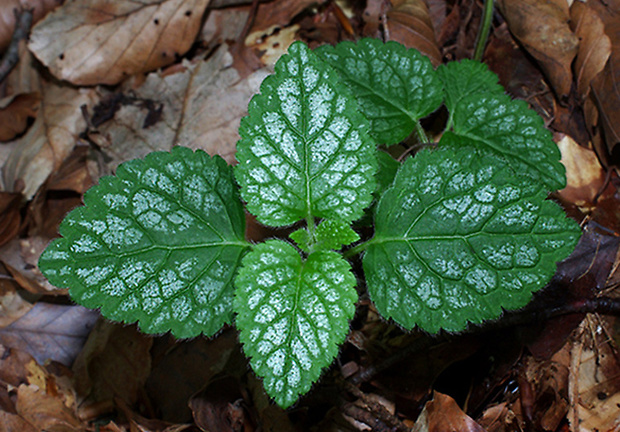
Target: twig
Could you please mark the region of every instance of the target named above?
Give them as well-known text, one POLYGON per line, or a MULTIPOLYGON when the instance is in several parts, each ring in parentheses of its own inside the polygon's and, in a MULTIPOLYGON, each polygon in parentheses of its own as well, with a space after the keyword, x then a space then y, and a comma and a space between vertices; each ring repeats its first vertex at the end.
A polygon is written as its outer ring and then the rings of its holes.
POLYGON ((19 42, 24 39, 27 39, 32 24, 33 16, 33 9, 14 9, 14 13, 16 18, 15 27, 10 44, 0 62, 0 82, 4 81, 4 80, 15 66, 19 60, 19 42))
POLYGON ((351 403, 345 403, 342 409, 344 414, 360 422, 365 424, 370 427, 373 431, 380 432, 393 432, 394 429, 390 427, 383 422, 377 418, 371 413, 351 403))
POLYGON ((382 405, 374 401, 365 393, 349 382, 345 380, 344 386, 347 391, 362 401, 367 406, 374 418, 376 418, 391 428, 390 430, 401 432, 409 432, 410 430, 403 422, 391 413, 382 405))

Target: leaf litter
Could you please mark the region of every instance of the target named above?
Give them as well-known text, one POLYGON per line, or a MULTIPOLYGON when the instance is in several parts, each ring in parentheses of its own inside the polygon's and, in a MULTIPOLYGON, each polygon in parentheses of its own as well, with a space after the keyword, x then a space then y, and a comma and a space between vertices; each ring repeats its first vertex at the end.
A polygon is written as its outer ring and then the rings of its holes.
MULTIPOLYGON (((614 409, 620 396, 617 359, 618 327, 614 315, 584 314, 598 309, 579 305, 610 305, 617 296, 620 219, 617 210, 617 99, 614 63, 619 45, 617 29, 618 2, 550 2, 546 4, 501 2, 484 59, 512 95, 527 101, 551 126, 568 170, 568 187, 556 197, 588 229, 574 256, 584 264, 563 266, 549 288, 551 298, 540 295, 539 308, 576 312, 565 318, 535 318, 543 322, 521 324, 432 338, 417 332, 408 334, 382 320, 362 296, 352 328, 338 360, 307 397, 286 412, 272 405, 241 354, 236 333, 229 328, 213 339, 196 339, 180 342, 167 335, 146 337, 132 328, 112 325, 68 302, 65 292, 54 292, 35 267, 40 253, 53 236, 63 215, 79 204, 84 190, 127 160, 180 144, 220 155, 233 164, 239 121, 273 63, 296 38, 317 45, 370 36, 399 41, 429 55, 434 65, 471 56, 481 15, 480 6, 471 2, 438 0, 389 2, 369 0, 364 10, 348 7, 346 2, 258 2, 255 12, 251 1, 221 2, 213 9, 207 0, 170 0, 136 3, 84 0, 65 3, 47 15, 60 2, 42 1, 34 6, 41 19, 30 34, 29 52, 22 43, 18 64, 2 84, 0 122, 0 336, 0 423, 15 430, 259 430, 408 430, 539 430, 609 430, 618 427, 614 409), (520 23, 546 22, 537 32, 527 31, 520 23)), ((1 16, 10 17, 16 0, 0 7, 1 16)))

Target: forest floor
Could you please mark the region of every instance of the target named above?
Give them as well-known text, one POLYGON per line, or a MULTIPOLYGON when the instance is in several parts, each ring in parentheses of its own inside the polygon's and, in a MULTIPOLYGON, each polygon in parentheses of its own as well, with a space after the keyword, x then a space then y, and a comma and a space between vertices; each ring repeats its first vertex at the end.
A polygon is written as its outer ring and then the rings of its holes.
MULTIPOLYGON (((408 333, 380 318, 367 296, 361 295, 351 330, 334 364, 324 371, 320 381, 290 409, 282 410, 267 397, 243 354, 234 327, 227 327, 215 337, 179 341, 169 335, 145 336, 133 325, 120 325, 101 318, 98 312, 71 303, 66 290, 51 286, 37 269, 38 256, 57 232, 64 215, 81 204, 84 192, 123 162, 180 144, 219 155, 234 165, 239 123, 250 99, 292 42, 299 39, 314 47, 367 37, 395 40, 428 56, 434 65, 473 57, 483 12, 482 2, 471 0, 317 0, 145 0, 140 3, 128 0, 14 0, 1 3, 0 49, 6 52, 0 73, 0 431, 298 431, 620 431, 620 326, 613 298, 618 297, 620 225, 617 167, 620 138, 620 1, 497 0, 483 59, 512 97, 524 100, 544 119, 562 153, 569 186, 551 196, 581 225, 584 233, 573 255, 558 265, 557 274, 527 308, 459 334, 408 333), (7 51, 13 33, 27 37, 7 51), (34 23, 30 27, 28 7, 34 7, 34 23), (16 26, 15 7, 23 12, 16 26)), ((258 240, 275 234, 250 220, 248 238, 258 240)))

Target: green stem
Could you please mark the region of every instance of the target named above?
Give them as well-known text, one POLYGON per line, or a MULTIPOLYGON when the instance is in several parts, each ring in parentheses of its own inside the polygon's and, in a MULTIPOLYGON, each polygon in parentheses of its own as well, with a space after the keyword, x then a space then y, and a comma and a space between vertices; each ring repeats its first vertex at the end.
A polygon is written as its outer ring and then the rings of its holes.
POLYGON ((429 138, 427 137, 426 133, 422 127, 419 122, 415 122, 415 130, 418 137, 421 143, 425 144, 429 144, 430 142, 429 138))
POLYGON ((474 52, 473 59, 477 61, 481 61, 484 53, 484 51, 488 38, 492 21, 493 14, 494 0, 484 0, 483 14, 474 52))
POLYGON ((351 257, 359 254, 365 250, 373 241, 373 239, 372 239, 365 241, 346 251, 343 255, 345 259, 351 258, 351 257))

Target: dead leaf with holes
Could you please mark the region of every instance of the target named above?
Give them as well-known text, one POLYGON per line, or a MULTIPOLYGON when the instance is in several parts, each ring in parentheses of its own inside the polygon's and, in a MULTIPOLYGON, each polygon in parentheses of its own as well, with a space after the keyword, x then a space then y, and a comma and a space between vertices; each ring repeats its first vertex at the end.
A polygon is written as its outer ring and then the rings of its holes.
POLYGON ((260 84, 269 72, 265 69, 260 69, 243 80, 232 66, 233 59, 224 45, 216 51, 208 60, 186 65, 185 70, 174 74, 150 73, 141 87, 131 91, 129 86, 123 89, 126 93, 108 95, 103 99, 116 98, 122 100, 111 119, 99 126, 99 132, 108 138, 110 145, 104 150, 110 158, 110 168, 114 168, 120 163, 126 160, 143 157, 150 152, 158 150, 169 151, 175 144, 203 150, 212 155, 218 154, 233 163, 240 119, 246 113, 249 100, 258 91, 260 84))
POLYGON ((540 64, 556 93, 561 100, 567 98, 572 85, 573 77, 571 66, 573 60, 577 54, 579 41, 568 25, 569 17, 568 5, 566 0, 524 0, 520 1, 498 0, 497 5, 504 16, 511 32, 525 48, 540 64))
POLYGON ((139 2, 128 0, 85 0, 67 2, 36 25, 32 30, 29 47, 36 57, 58 78, 78 85, 117 84, 129 76, 153 70, 172 63, 190 49, 200 29, 203 15, 210 0, 144 0, 139 2))

